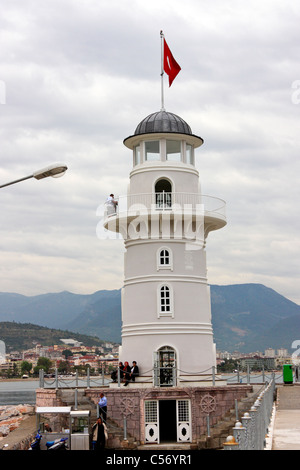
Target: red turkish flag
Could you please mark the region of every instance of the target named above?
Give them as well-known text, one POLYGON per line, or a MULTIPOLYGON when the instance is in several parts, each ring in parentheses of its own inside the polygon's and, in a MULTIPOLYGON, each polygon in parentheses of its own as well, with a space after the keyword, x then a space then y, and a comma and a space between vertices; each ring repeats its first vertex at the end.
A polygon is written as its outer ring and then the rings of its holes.
POLYGON ((164 71, 168 74, 169 78, 169 85, 170 87, 177 74, 180 72, 181 68, 174 58, 164 38, 164 62, 163 60, 164 66, 164 71))

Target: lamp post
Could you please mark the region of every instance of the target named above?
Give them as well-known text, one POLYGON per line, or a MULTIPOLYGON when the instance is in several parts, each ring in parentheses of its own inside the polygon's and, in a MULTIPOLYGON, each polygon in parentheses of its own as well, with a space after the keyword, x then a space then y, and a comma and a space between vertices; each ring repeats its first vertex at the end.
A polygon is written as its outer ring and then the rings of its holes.
POLYGON ((31 175, 21 178, 5 184, 1 185, 0 184, 0 188, 1 188, 23 181, 32 178, 34 178, 38 180, 46 178, 50 176, 52 177, 56 177, 63 176, 66 171, 67 171, 68 167, 64 164, 54 164, 37 171, 36 171, 31 175))

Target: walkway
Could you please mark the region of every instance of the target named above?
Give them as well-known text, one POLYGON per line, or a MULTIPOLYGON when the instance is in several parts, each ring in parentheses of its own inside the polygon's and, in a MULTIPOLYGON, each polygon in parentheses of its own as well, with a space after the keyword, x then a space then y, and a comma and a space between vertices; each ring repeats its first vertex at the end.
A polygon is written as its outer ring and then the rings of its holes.
POLYGON ((277 398, 273 432, 272 450, 300 450, 300 383, 296 383, 293 385, 277 385, 277 398))

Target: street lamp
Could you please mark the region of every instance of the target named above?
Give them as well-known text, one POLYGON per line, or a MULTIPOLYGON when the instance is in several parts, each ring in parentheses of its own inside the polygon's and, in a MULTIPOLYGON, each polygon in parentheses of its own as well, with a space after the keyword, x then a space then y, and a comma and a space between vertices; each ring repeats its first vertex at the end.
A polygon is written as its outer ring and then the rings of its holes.
POLYGON ((65 164, 54 164, 40 170, 36 171, 31 175, 13 181, 0 186, 0 188, 1 188, 23 181, 32 178, 34 178, 38 180, 46 178, 50 176, 53 177, 59 177, 64 175, 68 168, 65 164))

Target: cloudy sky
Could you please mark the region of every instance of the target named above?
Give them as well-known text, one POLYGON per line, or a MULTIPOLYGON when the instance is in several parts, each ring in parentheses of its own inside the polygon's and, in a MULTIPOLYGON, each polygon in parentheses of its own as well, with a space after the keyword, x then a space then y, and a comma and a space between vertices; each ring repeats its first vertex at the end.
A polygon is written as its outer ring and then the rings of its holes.
POLYGON ((294 301, 299 303, 299 173, 300 137, 299 126, 300 104, 300 4, 294 0, 250 1, 232 0, 153 0, 149 3, 141 0, 0 0, 1 9, 0 24, 0 184, 17 179, 55 162, 65 162, 69 169, 62 178, 37 181, 32 179, 1 189, 0 246, 0 291, 34 295, 65 290, 87 295, 98 290, 121 288, 123 281, 123 244, 121 240, 98 239, 96 230, 100 219, 98 211, 108 193, 126 194, 132 162, 131 152, 123 145, 123 139, 133 134, 138 123, 149 114, 160 110, 160 29, 164 31, 166 41, 182 69, 170 89, 165 75, 165 107, 188 122, 194 133, 204 138, 204 145, 197 150, 196 165, 199 170, 203 193, 226 199, 228 224, 224 229, 209 235, 207 245, 208 279, 210 284, 262 283, 294 301))

